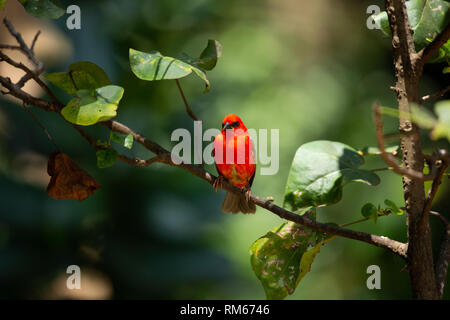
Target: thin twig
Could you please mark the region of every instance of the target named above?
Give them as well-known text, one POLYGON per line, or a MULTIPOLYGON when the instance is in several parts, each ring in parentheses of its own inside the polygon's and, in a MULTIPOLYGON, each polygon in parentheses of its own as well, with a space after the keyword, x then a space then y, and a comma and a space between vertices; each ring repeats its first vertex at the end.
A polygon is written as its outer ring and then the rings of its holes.
MULTIPOLYGON (((338 226, 340 227, 345 227, 359 223, 367 221, 371 218, 369 217, 365 217, 367 218, 364 218, 351 222, 344 224, 338 226)), ((390 215, 391 213, 392 212, 388 211, 385 213, 378 213, 378 217, 381 217, 390 215)))
POLYGON ((59 152, 60 149, 54 139, 50 134, 47 129, 33 113, 26 103, 24 103, 22 104, 24 108, 38 125, 45 133, 50 141, 55 147, 59 152))
POLYGON ((439 213, 435 211, 430 211, 429 214, 436 217, 441 221, 444 226, 448 226, 450 224, 448 220, 443 216, 439 213))
POLYGON ((441 165, 440 166, 430 188, 427 196, 422 214, 422 219, 426 219, 430 211, 432 203, 439 188, 442 182, 442 177, 444 174, 448 166, 447 156, 447 152, 444 150, 439 150, 442 155, 440 158, 441 165))
MULTIPOLYGON (((28 48, 28 47, 20 34, 15 30, 10 21, 6 18, 4 18, 3 21, 8 30, 13 37, 15 38, 19 45, 21 49, 33 63, 36 67, 39 70, 43 68, 43 66, 41 62, 35 57, 33 51, 28 48)), ((35 38, 37 39, 38 34, 35 38)))
POLYGON ((418 57, 416 67, 420 73, 423 68, 424 64, 437 53, 440 48, 450 39, 450 23, 433 41, 418 53, 418 57))
POLYGON ((17 62, 13 60, 2 52, 0 50, 0 61, 4 61, 13 66, 24 71, 27 76, 25 81, 23 77, 20 81, 19 81, 17 85, 22 87, 24 82, 25 82, 29 79, 31 79, 35 80, 38 84, 54 102, 58 102, 58 100, 51 91, 45 83, 39 78, 40 71, 33 71, 31 70, 21 62, 17 62))
POLYGON ((36 34, 34 38, 33 39, 30 49, 30 51, 34 53, 34 48, 38 38, 41 33, 40 29, 36 34))
POLYGON ((4 49, 17 50, 21 51, 21 47, 19 46, 14 45, 0 44, 0 49, 4 49))
POLYGON ((421 101, 422 103, 426 101, 439 98, 443 96, 448 92, 450 91, 450 86, 447 87, 436 93, 423 96, 421 99, 421 101))

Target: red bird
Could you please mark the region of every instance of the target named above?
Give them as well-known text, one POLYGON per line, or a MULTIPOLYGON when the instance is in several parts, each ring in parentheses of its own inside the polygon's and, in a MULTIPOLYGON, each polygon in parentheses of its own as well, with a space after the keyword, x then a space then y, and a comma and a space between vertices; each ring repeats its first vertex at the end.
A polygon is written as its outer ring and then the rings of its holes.
POLYGON ((247 129, 240 118, 234 114, 229 114, 223 119, 222 126, 222 131, 215 137, 213 153, 219 175, 218 179, 215 181, 214 186, 217 190, 218 184, 219 186, 224 178, 233 185, 246 191, 245 196, 242 194, 238 195, 227 191, 222 207, 222 212, 243 213, 255 213, 256 209, 255 204, 249 200, 251 186, 254 178, 256 165, 254 159, 253 144, 248 133, 247 129))

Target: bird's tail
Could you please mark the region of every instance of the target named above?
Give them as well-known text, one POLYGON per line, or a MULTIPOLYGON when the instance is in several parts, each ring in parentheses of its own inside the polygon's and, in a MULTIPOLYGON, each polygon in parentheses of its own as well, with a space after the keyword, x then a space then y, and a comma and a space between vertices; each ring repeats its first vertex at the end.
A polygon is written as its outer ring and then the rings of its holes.
POLYGON ((251 201, 247 202, 244 195, 240 194, 239 195, 234 193, 228 192, 226 192, 226 195, 222 206, 222 210, 224 213, 231 212, 234 214, 241 212, 245 214, 248 213, 254 213, 256 212, 256 208, 255 204, 251 201))

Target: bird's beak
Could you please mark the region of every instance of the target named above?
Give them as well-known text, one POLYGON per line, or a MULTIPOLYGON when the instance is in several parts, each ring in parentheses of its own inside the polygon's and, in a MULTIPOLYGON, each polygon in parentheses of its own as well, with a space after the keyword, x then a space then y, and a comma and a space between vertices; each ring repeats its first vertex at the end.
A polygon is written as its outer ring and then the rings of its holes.
POLYGON ((223 127, 223 130, 226 130, 232 128, 230 123, 228 122, 226 122, 223 127))

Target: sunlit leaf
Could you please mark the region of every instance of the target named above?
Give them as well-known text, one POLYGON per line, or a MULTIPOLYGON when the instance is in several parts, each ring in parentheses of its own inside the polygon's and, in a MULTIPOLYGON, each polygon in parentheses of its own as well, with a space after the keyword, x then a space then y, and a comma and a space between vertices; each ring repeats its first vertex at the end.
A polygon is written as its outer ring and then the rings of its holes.
POLYGON ((205 92, 209 91, 210 85, 205 72, 193 63, 194 60, 186 55, 182 55, 179 59, 161 55, 161 53, 157 51, 152 51, 148 53, 135 50, 130 47, 129 55, 130 65, 133 72, 137 77, 143 80, 151 81, 169 79, 179 79, 188 76, 193 72, 206 83, 205 92))
POLYGON ((129 134, 127 135, 121 134, 111 131, 110 136, 111 141, 113 141, 129 149, 131 149, 133 145, 133 135, 129 134))
POLYGON ((354 149, 342 143, 329 141, 315 141, 302 145, 296 152, 291 168, 286 186, 284 202, 284 206, 293 211, 306 207, 332 204, 337 202, 341 199, 343 186, 347 183, 352 182, 361 182, 370 185, 377 185, 380 181, 379 177, 371 171, 358 169, 364 162, 364 158, 354 149))
POLYGON ((67 121, 76 124, 85 126, 95 124, 95 123, 108 120, 116 116, 117 112, 118 104, 123 95, 124 89, 118 86, 113 85, 109 85, 104 87, 96 89, 93 96, 88 90, 81 90, 77 92, 77 96, 71 100, 69 102, 61 111, 61 113, 67 121))
POLYGON ((411 120, 417 124, 422 128, 428 129, 432 129, 435 125, 437 120, 433 113, 424 107, 419 107, 419 106, 415 104, 411 104, 410 109, 411 107, 411 120))
POLYGON ((403 214, 403 210, 402 210, 392 201, 388 199, 387 198, 384 202, 384 203, 389 210, 393 213, 397 215, 401 215, 403 214))
POLYGON ((293 222, 285 222, 254 242, 250 248, 251 262, 254 273, 258 278, 262 284, 268 299, 283 299, 288 295, 293 293, 306 273, 310 271, 311 265, 321 246, 333 238, 327 238, 324 234, 313 232, 293 222))
POLYGON ((391 36, 391 32, 388 19, 387 13, 384 11, 383 11, 378 14, 371 15, 375 23, 379 26, 381 31, 388 36, 391 36))
POLYGON ((434 110, 437 116, 424 107, 420 107, 414 104, 411 105, 411 113, 403 112, 399 112, 398 110, 384 107, 380 108, 380 113, 395 117, 403 116, 401 117, 409 118, 421 128, 432 130, 430 134, 431 139, 436 140, 440 138, 447 138, 450 142, 450 100, 444 100, 436 103, 434 110))
POLYGON ((431 133, 431 136, 433 139, 446 138, 450 141, 450 100, 444 100, 436 103, 434 108, 435 112, 438 117, 438 122, 431 133))

